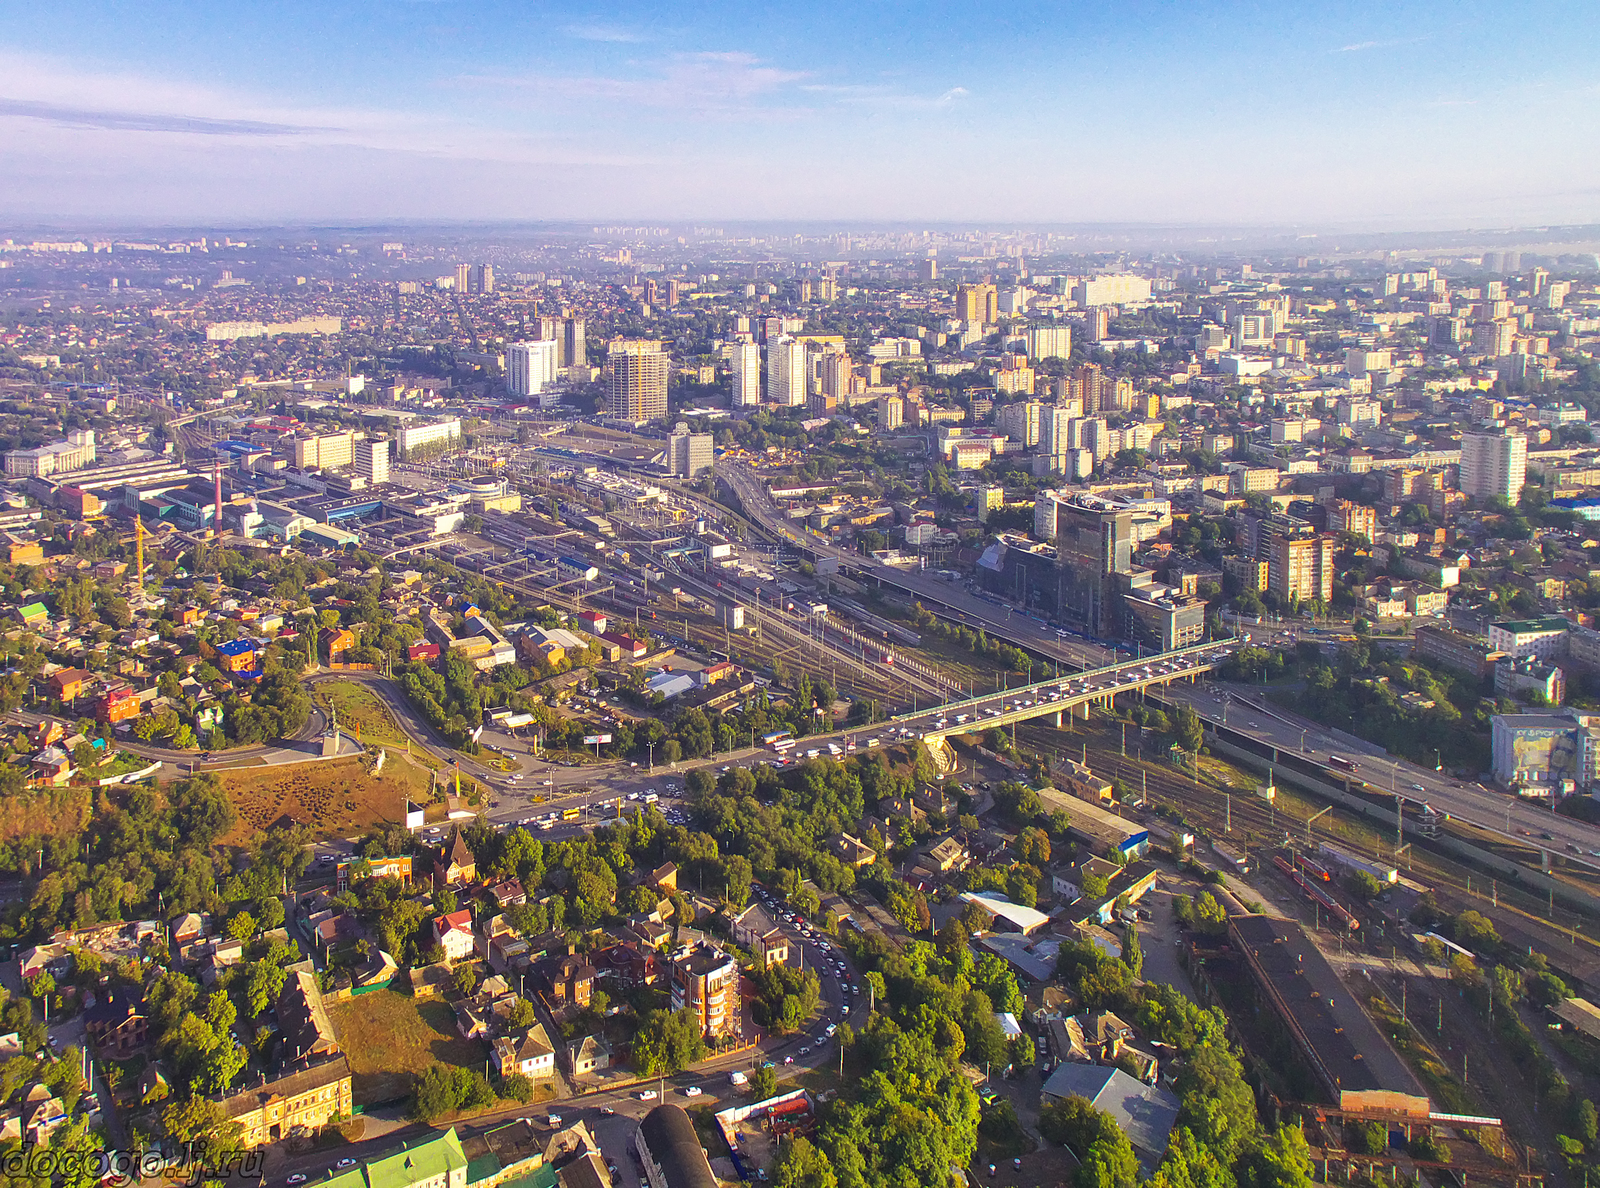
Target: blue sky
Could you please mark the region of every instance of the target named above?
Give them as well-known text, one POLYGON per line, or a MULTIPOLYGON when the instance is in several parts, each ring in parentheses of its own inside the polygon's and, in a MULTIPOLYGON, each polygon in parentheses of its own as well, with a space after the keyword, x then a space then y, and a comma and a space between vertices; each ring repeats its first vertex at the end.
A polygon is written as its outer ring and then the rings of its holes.
POLYGON ((502 0, 69 3, 7 6, 0 28, 0 214, 113 220, 654 219, 809 219, 1040 222, 1208 222, 1420 227, 1600 221, 1600 7, 1589 3, 1185 3, 837 4, 563 5, 502 0))

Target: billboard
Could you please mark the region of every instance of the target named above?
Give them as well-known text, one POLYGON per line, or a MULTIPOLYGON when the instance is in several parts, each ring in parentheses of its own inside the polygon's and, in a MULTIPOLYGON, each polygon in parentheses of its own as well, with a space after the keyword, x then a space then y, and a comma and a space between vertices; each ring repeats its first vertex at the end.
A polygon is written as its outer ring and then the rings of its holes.
POLYGON ((597 745, 611 743, 613 738, 612 734, 606 733, 587 736, 583 738, 583 745, 597 745))

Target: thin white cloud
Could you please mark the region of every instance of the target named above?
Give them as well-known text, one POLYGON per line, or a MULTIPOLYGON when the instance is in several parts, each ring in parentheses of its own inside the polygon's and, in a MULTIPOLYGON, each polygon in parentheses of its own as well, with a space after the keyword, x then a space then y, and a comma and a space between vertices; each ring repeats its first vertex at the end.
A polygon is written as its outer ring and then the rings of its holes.
POLYGON ((536 93, 555 102, 578 100, 612 101, 654 108, 725 112, 764 105, 810 76, 808 72, 781 68, 743 51, 703 51, 670 55, 647 72, 634 75, 566 75, 539 73, 516 75, 467 75, 455 80, 460 84, 536 93))
POLYGON ((641 30, 614 25, 579 23, 566 26, 564 32, 577 39, 596 42, 630 44, 641 43, 649 39, 641 30))
POLYGON ((1328 53, 1356 53, 1374 49, 1389 48, 1414 44, 1428 40, 1428 36, 1424 35, 1410 38, 1362 41, 1348 44, 1332 49, 1328 53))

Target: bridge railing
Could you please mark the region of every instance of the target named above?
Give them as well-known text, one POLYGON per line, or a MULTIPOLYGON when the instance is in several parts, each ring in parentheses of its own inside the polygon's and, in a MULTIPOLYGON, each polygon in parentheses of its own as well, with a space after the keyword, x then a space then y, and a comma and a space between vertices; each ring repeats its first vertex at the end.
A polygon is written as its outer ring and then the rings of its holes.
POLYGON ((990 701, 997 696, 1007 697, 1021 696, 1069 681, 1090 680, 1132 669, 1142 669, 1145 664, 1157 662, 1167 663, 1185 656, 1216 649, 1235 641, 1229 638, 1159 653, 1075 673, 1056 676, 1027 685, 991 693, 895 716, 888 721, 895 722, 918 720, 933 712, 947 713, 990 701))

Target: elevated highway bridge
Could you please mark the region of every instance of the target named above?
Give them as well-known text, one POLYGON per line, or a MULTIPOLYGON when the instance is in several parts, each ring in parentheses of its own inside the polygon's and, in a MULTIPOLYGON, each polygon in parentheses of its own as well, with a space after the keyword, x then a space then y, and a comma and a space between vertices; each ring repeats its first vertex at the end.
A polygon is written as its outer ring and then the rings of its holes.
POLYGON ((886 726, 902 738, 920 738, 929 748, 942 773, 954 769, 955 756, 947 740, 952 735, 981 731, 1053 715, 1056 727, 1064 724, 1064 715, 1069 713, 1087 720, 1092 706, 1109 706, 1117 695, 1195 678, 1218 667, 1241 645, 1237 640, 1227 639, 1113 664, 907 714, 890 719, 886 726))

